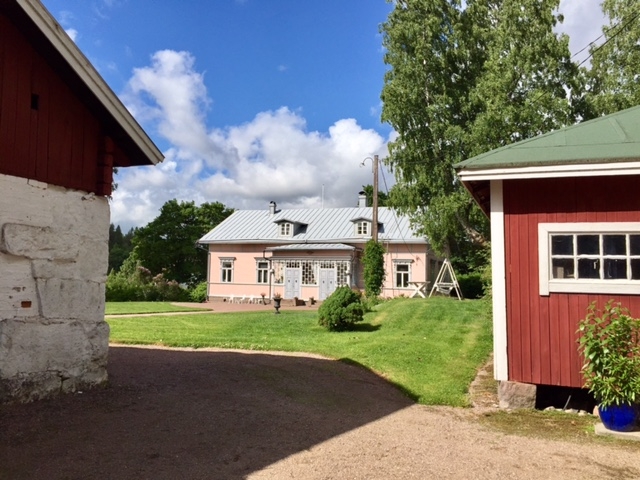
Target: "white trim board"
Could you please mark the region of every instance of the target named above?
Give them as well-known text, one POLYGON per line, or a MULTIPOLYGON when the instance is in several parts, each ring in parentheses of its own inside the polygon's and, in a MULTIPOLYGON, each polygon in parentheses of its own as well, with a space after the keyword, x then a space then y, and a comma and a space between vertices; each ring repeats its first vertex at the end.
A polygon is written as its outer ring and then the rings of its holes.
POLYGON ((480 169, 476 170, 464 169, 458 172, 458 176, 464 182, 487 180, 524 179, 549 178, 582 177, 624 175, 640 175, 640 161, 636 162, 626 162, 595 164, 582 164, 524 167, 485 169, 480 169))
POLYGON ((493 305, 493 333, 494 355, 494 379, 502 381, 508 380, 507 329, 506 290, 506 272, 505 241, 503 198, 503 180, 492 180, 490 186, 491 192, 491 212, 490 216, 491 230, 492 289, 493 305))

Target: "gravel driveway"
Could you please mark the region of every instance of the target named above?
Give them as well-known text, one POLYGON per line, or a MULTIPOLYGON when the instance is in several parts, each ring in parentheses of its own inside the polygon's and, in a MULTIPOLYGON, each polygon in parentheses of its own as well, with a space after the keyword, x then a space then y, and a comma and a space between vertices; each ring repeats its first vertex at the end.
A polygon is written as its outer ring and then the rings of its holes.
POLYGON ((416 406, 391 385, 362 368, 317 357, 215 350, 197 351, 151 348, 111 347, 109 363, 110 387, 32 404, 0 407, 0 479, 83 479, 383 479, 640 479, 640 445, 636 452, 615 447, 588 446, 503 435, 483 428, 474 419, 474 410, 416 406))

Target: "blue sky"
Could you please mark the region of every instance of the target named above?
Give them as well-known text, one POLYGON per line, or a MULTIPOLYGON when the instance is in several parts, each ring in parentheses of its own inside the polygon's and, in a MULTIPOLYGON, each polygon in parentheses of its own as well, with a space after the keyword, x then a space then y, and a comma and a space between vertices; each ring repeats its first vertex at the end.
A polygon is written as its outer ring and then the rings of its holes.
MULTIPOLYGON (((320 207, 324 199, 324 206, 354 206, 361 186, 371 182, 371 167, 360 167, 362 160, 375 154, 386 156, 386 144, 394 134, 388 125, 380 124, 380 97, 385 69, 379 27, 393 7, 383 0, 333 0, 315 1, 285 0, 173 0, 42 0, 45 5, 124 102, 167 157, 161 166, 122 170, 116 179, 118 186, 112 201, 112 221, 125 229, 146 224, 155 217, 164 202, 171 199, 221 202, 232 208, 267 208, 271 199, 283 207, 320 207)), ((577 51, 600 34, 602 19, 597 0, 562 0, 561 9, 567 18, 561 29, 571 35, 573 52, 577 51)), ((384 171, 389 187, 393 182, 391 173, 384 171)))

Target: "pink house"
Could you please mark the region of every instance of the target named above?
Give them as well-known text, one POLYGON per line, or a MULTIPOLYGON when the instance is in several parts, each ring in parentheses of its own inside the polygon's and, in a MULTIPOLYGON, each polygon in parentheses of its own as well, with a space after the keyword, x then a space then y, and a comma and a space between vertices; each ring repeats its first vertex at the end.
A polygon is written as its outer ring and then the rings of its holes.
MULTIPOLYGON (((209 246, 208 272, 208 296, 210 301, 255 301, 271 297, 277 293, 286 299, 326 299, 338 286, 345 285, 364 290, 361 256, 366 242, 371 239, 372 207, 365 207, 366 197, 360 194, 358 207, 350 208, 303 209, 278 210, 275 202, 271 202, 268 209, 236 211, 201 239, 198 243, 209 246)), ((410 226, 408 218, 396 214, 391 208, 381 207, 378 211, 378 236, 386 251, 385 258, 386 279, 381 294, 386 297, 421 295, 429 281, 437 275, 440 261, 431 250, 426 239, 417 235, 410 226)))

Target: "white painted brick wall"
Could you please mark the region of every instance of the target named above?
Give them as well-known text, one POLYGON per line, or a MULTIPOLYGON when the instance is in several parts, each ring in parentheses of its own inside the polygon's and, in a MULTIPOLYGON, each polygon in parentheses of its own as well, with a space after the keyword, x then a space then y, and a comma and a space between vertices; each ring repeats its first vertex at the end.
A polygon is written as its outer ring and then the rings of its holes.
POLYGON ((0 401, 25 401, 46 397, 61 391, 72 391, 105 381, 108 340, 108 326, 104 321, 104 291, 108 261, 109 206, 106 198, 16 177, 0 175, 0 401))

